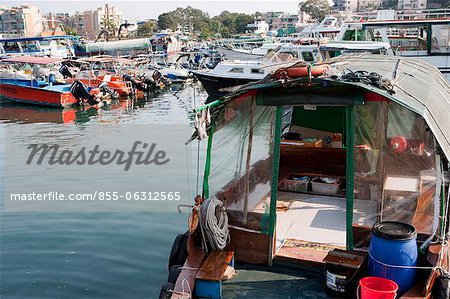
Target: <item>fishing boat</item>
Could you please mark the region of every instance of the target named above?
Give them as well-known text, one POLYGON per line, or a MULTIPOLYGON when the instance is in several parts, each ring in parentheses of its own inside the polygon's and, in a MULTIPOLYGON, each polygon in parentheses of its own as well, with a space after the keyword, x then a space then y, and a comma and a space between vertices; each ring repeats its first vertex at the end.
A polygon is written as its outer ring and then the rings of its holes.
POLYGON ((169 260, 170 272, 168 282, 162 286, 160 298, 293 298, 362 297, 356 292, 369 292, 366 281, 387 278, 383 283, 393 298, 427 298, 437 290, 444 293, 449 270, 448 207, 450 203, 449 173, 450 149, 450 85, 436 67, 416 59, 383 55, 359 54, 316 64, 300 63, 275 71, 269 79, 245 86, 228 95, 194 110, 196 129, 189 141, 207 140, 205 155, 197 162, 204 167, 202 186, 192 203, 186 233, 178 235, 174 242, 169 260))
POLYGON ((318 46, 308 46, 287 44, 280 46, 258 61, 249 61, 233 60, 220 62, 214 69, 198 70, 192 71, 193 75, 201 82, 211 99, 220 97, 229 92, 229 88, 257 81, 262 79, 272 72, 273 70, 278 68, 284 64, 292 64, 298 61, 316 62, 320 60, 320 54, 318 46))
POLYGON ((99 88, 87 88, 80 82, 76 82, 69 84, 58 82, 56 72, 51 71, 55 65, 60 64, 61 60, 56 58, 29 56, 18 56, 1 60, 2 64, 13 64, 17 66, 10 74, 0 77, 0 99, 5 100, 39 105, 61 107, 66 107, 86 101, 91 105, 97 104, 102 101, 99 88))

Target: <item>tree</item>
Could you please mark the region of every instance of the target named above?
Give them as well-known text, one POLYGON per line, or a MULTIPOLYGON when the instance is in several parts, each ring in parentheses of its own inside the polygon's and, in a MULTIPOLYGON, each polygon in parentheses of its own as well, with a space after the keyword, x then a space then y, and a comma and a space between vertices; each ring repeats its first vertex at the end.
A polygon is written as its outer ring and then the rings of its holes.
POLYGON ((148 37, 152 35, 156 32, 158 28, 156 23, 154 22, 148 22, 148 21, 139 25, 138 29, 137 30, 137 36, 140 37, 148 37))
POLYGON ((176 10, 161 14, 158 18, 158 27, 162 29, 169 29, 176 30, 179 25, 184 29, 187 29, 189 32, 194 31, 200 32, 203 28, 207 26, 210 19, 208 14, 198 9, 193 8, 189 6, 185 8, 177 8, 176 10))
POLYGON ((398 0, 383 0, 382 3, 382 8, 385 9, 393 9, 397 8, 398 2, 398 0))
POLYGON ((307 1, 300 3, 299 6, 300 10, 308 14, 313 18, 318 20, 322 20, 329 12, 331 8, 330 3, 326 0, 307 0, 307 1))
POLYGON ((66 26, 65 25, 64 30, 67 35, 77 36, 78 34, 77 30, 76 29, 71 27, 66 26))
POLYGON ((163 30, 168 29, 176 30, 178 25, 178 20, 175 15, 171 12, 166 12, 168 13, 164 13, 158 16, 158 20, 157 22, 158 28, 159 28, 163 30))
POLYGON ((253 23, 254 19, 254 16, 245 14, 243 13, 241 13, 236 16, 235 26, 237 34, 238 33, 245 33, 247 29, 247 25, 250 23, 253 23))
POLYGON ((108 16, 104 16, 101 21, 101 26, 102 24, 103 28, 107 30, 109 35, 111 36, 115 36, 116 30, 118 29, 117 26, 114 21, 109 18, 108 16))

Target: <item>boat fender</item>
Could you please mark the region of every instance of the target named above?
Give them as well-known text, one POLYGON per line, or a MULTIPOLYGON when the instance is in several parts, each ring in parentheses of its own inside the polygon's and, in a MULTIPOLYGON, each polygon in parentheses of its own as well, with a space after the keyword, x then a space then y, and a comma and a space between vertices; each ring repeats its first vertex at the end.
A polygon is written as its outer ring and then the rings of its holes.
POLYGON ((185 261, 187 258, 187 248, 188 232, 187 232, 183 234, 179 234, 175 239, 173 243, 169 258, 169 262, 168 267, 169 271, 174 265, 183 265, 185 261))
POLYGON ((168 277, 167 281, 170 283, 171 283, 175 284, 182 270, 182 265, 177 264, 179 265, 174 265, 170 268, 168 277))
POLYGON ((159 298, 160 299, 170 299, 172 295, 172 292, 175 286, 173 283, 167 282, 168 283, 164 283, 161 287, 159 298))
POLYGON ((434 284, 432 293, 432 297, 436 299, 445 299, 450 298, 450 277, 444 276, 442 275, 437 277, 434 284))
POLYGON ((308 69, 310 69, 311 75, 313 77, 317 77, 325 74, 329 72, 330 68, 331 67, 327 64, 321 64, 323 65, 311 66, 300 67, 282 68, 278 69, 273 75, 273 77, 277 79, 288 78, 294 78, 307 77, 309 73, 308 69))

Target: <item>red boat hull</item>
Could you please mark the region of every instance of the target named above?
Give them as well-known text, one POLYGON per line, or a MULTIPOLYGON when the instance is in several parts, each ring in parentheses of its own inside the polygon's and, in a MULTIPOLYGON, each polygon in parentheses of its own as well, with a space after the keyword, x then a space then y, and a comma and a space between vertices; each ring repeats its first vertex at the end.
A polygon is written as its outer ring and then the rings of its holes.
POLYGON ((63 107, 67 107, 77 103, 77 101, 70 91, 65 91, 61 92, 40 88, 36 88, 16 85, 4 83, 0 83, 0 98, 8 100, 32 104, 48 106, 63 107))

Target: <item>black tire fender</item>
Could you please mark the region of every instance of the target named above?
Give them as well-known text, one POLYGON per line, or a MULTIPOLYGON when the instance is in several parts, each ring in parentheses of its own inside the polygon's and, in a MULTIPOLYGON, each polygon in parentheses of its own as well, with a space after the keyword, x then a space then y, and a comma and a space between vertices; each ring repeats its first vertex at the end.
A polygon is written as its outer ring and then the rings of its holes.
POLYGON ((170 283, 176 284, 176 282, 182 270, 182 265, 173 265, 170 269, 167 281, 170 283))
POLYGON ((183 265, 187 257, 187 242, 188 234, 187 232, 184 234, 178 234, 173 243, 169 258, 168 269, 170 270, 172 266, 177 265, 183 265))

